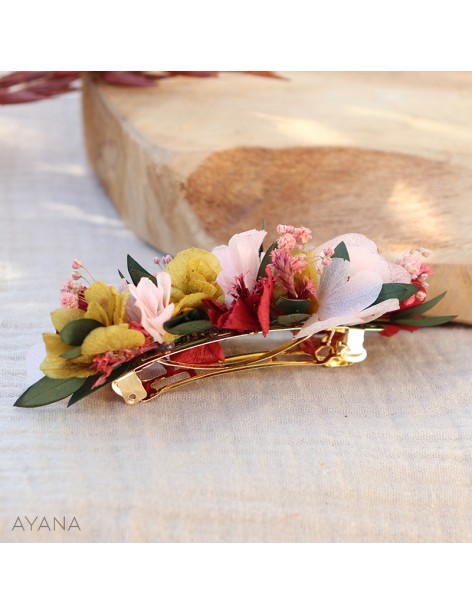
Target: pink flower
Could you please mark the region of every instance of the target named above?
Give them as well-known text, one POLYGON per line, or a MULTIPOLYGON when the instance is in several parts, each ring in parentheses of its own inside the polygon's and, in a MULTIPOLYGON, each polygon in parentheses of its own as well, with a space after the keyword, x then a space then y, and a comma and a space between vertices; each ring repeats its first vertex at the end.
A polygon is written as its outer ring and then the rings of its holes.
POLYGON ((62 291, 60 302, 62 306, 72 308, 77 308, 79 303, 77 295, 71 292, 66 291, 62 291))
POLYGON ((172 317, 174 309, 174 304, 170 303, 171 283, 171 278, 169 274, 165 272, 156 274, 157 286, 149 279, 145 277, 141 278, 137 286, 132 285, 128 285, 128 289, 131 295, 127 303, 127 310, 130 320, 139 322, 143 327, 153 338, 157 343, 163 343, 165 334, 164 323, 172 317))
POLYGON ((291 252, 294 248, 297 242, 295 237, 289 233, 285 233, 279 237, 277 244, 279 249, 284 250, 291 252))
POLYGON ((325 329, 340 326, 346 326, 365 323, 378 318, 385 313, 399 309, 399 303, 398 299, 388 299, 372 307, 382 288, 383 280, 377 272, 365 270, 353 274, 353 267, 349 261, 335 258, 328 267, 324 269, 318 289, 319 310, 307 320, 296 337, 310 336, 325 329))
POLYGON ((280 235, 278 241, 278 248, 291 251, 297 246, 299 250, 302 250, 304 245, 313 237, 309 228, 303 227, 296 227, 289 225, 283 225, 279 224, 277 227, 277 233, 280 235))
POLYGON ((346 245, 351 261, 333 258, 329 266, 323 270, 318 289, 319 310, 306 321, 297 337, 310 336, 328 328, 366 323, 376 319, 384 314, 399 309, 398 299, 388 299, 376 305, 372 305, 378 297, 384 283, 411 283, 411 276, 403 267, 389 262, 379 254, 375 244, 361 234, 347 234, 335 238, 317 249, 317 253, 323 253, 327 245, 336 246, 343 241, 346 245))
POLYGON ((349 233, 337 237, 323 244, 316 249, 317 254, 324 253, 324 249, 328 247, 332 247, 336 248, 341 242, 344 242, 348 251, 351 264, 352 275, 366 270, 378 273, 382 279, 384 283, 411 283, 411 275, 406 271, 404 267, 389 261, 379 254, 378 249, 375 243, 363 235, 354 233, 349 233))
POLYGON ((219 260, 222 270, 218 275, 216 281, 223 290, 225 294, 225 303, 228 308, 235 299, 233 295, 236 285, 242 280, 249 293, 255 290, 257 275, 261 261, 261 256, 259 253, 259 249, 267 233, 262 230, 251 230, 234 235, 230 240, 228 245, 222 245, 214 248, 212 252, 219 260))

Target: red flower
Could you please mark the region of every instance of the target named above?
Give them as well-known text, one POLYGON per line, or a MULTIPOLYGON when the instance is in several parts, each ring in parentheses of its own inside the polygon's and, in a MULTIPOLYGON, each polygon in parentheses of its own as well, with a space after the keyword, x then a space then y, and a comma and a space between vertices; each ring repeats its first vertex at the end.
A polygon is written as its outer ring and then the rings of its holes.
POLYGON ((192 365, 196 365, 200 364, 205 365, 210 365, 219 362, 224 362, 225 358, 223 349, 220 343, 216 342, 214 343, 208 344, 198 347, 188 349, 173 355, 171 360, 183 364, 192 365))
POLYGON ((411 326, 392 324, 387 324, 381 332, 380 330, 380 335, 390 337, 396 334, 401 330, 407 330, 413 332, 420 328, 416 326, 411 326))
MULTIPOLYGON (((425 298, 419 299, 418 294, 420 291, 426 294, 426 288, 417 280, 413 280, 411 284, 418 286, 418 292, 413 295, 404 301, 400 302, 399 310, 392 312, 396 314, 402 311, 422 304, 425 300, 425 298)), ((380 333, 383 336, 390 337, 396 334, 401 330, 406 330, 413 332, 420 329, 416 326, 410 326, 391 323, 386 325, 380 333)), ((431 271, 428 266, 428 272, 432 272, 431 271)))
POLYGON ((211 323, 218 328, 234 330, 240 333, 262 331, 265 337, 268 333, 270 324, 270 306, 274 284, 271 271, 267 268, 267 277, 259 279, 253 292, 249 292, 241 278, 236 290, 235 299, 229 308, 211 300, 204 301, 208 309, 208 313, 211 323))

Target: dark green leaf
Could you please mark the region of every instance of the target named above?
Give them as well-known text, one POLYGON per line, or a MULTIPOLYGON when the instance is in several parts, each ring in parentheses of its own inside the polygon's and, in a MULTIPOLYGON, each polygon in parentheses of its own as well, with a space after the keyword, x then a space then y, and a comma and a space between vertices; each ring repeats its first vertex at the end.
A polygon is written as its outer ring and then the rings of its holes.
POLYGON ((181 324, 189 322, 196 320, 208 320, 207 314, 203 310, 194 309, 189 311, 181 313, 180 315, 176 317, 171 319, 164 323, 164 329, 169 332, 171 332, 173 328, 181 324))
POLYGON ((66 358, 75 358, 80 356, 81 354, 81 347, 79 346, 77 347, 73 347, 72 349, 68 350, 62 354, 61 353, 61 357, 66 358))
POLYGON ((46 405, 60 400, 69 396, 81 387, 86 378, 53 379, 46 376, 28 388, 15 402, 15 406, 20 407, 37 407, 46 405))
POLYGON ((201 332, 213 328, 213 326, 209 320, 206 313, 201 310, 195 309, 183 313, 176 317, 166 322, 164 325, 166 331, 176 335, 190 334, 192 333, 201 332))
POLYGON ((340 258, 344 260, 350 261, 350 259, 346 244, 344 242, 340 242, 336 247, 332 256, 332 258, 340 258))
POLYGON ((430 327, 445 324, 453 320, 457 316, 419 316, 415 318, 400 318, 395 320, 394 323, 398 325, 411 326, 426 327, 430 327))
POLYGON ((399 283, 387 283, 382 285, 381 291, 375 302, 371 306, 378 304, 386 300, 391 299, 398 299, 400 302, 405 300, 410 297, 414 294, 419 291, 419 287, 413 284, 399 283))
POLYGON ((213 324, 207 319, 205 320, 195 320, 180 324, 171 328, 166 329, 172 334, 178 335, 191 334, 205 331, 213 328, 213 324))
POLYGON ((285 315, 277 317, 277 321, 278 323, 285 326, 294 324, 301 323, 307 320, 310 316, 309 314, 297 313, 294 313, 285 315))
POLYGON ((100 375, 94 375, 82 380, 83 384, 80 388, 73 393, 68 403, 68 407, 74 404, 78 401, 108 384, 128 371, 131 367, 131 363, 126 363, 115 368, 107 379, 100 385, 94 388, 93 387, 97 380, 99 379, 100 375))
POLYGON ((138 284, 141 278, 145 277, 151 280, 155 284, 157 285, 157 281, 155 276, 150 273, 145 269, 135 260, 128 254, 127 257, 127 264, 130 277, 134 285, 138 284))
POLYGON ((399 311, 395 312, 391 317, 392 320, 400 318, 407 318, 412 316, 419 315, 424 313, 433 307, 442 300, 446 293, 446 291, 441 294, 430 300, 422 303, 414 307, 399 311))
POLYGON ((65 325, 61 331, 60 336, 63 342, 68 345, 81 346, 84 340, 89 333, 96 328, 103 326, 104 325, 96 320, 88 318, 81 318, 83 319, 74 320, 65 325))
POLYGON ((309 310, 311 306, 310 300, 300 299, 289 299, 282 297, 275 302, 275 307, 281 311, 286 314, 306 314, 309 310))
POLYGON ((271 244, 271 245, 266 252, 261 262, 257 275, 257 279, 261 278, 266 276, 265 271, 266 268, 269 263, 270 265, 271 259, 271 255, 273 251, 277 246, 277 241, 271 244))
POLYGON ((121 279, 125 279, 125 278, 121 271, 118 269, 118 273, 121 279))

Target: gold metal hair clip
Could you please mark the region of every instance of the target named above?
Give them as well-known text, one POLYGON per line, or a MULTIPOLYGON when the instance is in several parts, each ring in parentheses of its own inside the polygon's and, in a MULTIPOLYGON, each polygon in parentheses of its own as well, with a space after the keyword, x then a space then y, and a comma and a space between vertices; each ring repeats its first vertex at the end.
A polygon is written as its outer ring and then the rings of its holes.
POLYGON ((44 377, 29 387, 15 402, 18 407, 38 407, 69 397, 69 406, 108 384, 129 406, 148 401, 187 383, 224 374, 271 367, 300 366, 347 367, 366 358, 363 342, 365 330, 376 330, 388 337, 402 329, 411 330, 448 323, 456 316, 428 316, 427 311, 438 303, 445 293, 426 301, 427 280, 432 270, 421 260, 429 255, 425 248, 413 249, 392 263, 381 256, 375 243, 363 235, 351 233, 339 236, 317 247, 310 247, 311 232, 308 228, 277 225, 277 239, 264 249, 265 230, 253 229, 233 236, 228 244, 215 247, 212 252, 197 248, 185 249, 174 257, 167 256, 153 260, 162 271, 150 272, 128 255, 128 278, 120 272, 121 282, 118 288, 96 280, 79 260, 73 260, 72 273, 61 292, 61 307, 50 313, 55 332, 43 334, 46 356, 41 365, 44 377), (228 347, 229 341, 262 335, 274 342, 275 348, 247 352, 228 347), (275 336, 282 331, 295 335, 283 343, 275 336))
MULTIPOLYGON (((211 364, 194 364, 184 363, 172 358, 183 352, 180 345, 143 358, 142 364, 112 382, 112 389, 129 405, 149 401, 169 391, 188 383, 229 373, 271 367, 317 366, 334 367, 350 366, 365 359, 368 354, 363 345, 366 330, 377 331, 382 330, 378 328, 365 329, 344 327, 337 327, 323 333, 321 337, 295 338, 269 351, 254 352, 225 356, 224 361, 211 364), (156 368, 160 366, 160 372, 156 374, 156 368)), ((259 332, 242 335, 233 335, 224 333, 215 336, 212 340, 203 342, 200 346, 232 339, 258 336, 259 332)), ((281 331, 271 330, 268 335, 281 331)))

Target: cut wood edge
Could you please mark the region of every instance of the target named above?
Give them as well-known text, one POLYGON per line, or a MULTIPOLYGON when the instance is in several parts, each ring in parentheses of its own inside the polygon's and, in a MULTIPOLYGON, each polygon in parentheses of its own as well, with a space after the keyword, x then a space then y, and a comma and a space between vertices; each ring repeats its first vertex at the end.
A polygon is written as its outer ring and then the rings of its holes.
POLYGON ((205 232, 195 213, 184 197, 184 187, 185 177, 176 170, 174 154, 146 141, 126 120, 117 116, 115 110, 110 107, 100 90, 90 78, 83 82, 83 110, 85 143, 89 161, 97 177, 124 221, 140 238, 165 253, 173 254, 191 245, 206 248, 215 241, 205 232))

